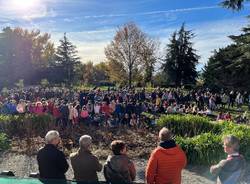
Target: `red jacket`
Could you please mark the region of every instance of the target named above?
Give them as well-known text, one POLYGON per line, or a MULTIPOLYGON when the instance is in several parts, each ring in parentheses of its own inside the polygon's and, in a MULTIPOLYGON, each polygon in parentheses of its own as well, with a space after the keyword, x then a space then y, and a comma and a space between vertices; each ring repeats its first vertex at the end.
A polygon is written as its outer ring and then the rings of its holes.
POLYGON ((186 156, 182 149, 177 145, 176 147, 170 148, 157 147, 152 153, 147 165, 146 170, 146 179, 148 184, 181 184, 181 173, 182 169, 186 166, 187 161, 186 156))

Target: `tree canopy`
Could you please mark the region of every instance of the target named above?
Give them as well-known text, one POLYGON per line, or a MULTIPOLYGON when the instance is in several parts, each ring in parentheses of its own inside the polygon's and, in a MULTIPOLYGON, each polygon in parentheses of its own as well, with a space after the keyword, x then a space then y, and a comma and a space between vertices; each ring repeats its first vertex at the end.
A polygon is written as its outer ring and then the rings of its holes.
POLYGON ((214 51, 214 55, 210 59, 205 67, 203 76, 205 80, 205 84, 209 87, 213 87, 230 89, 243 90, 250 90, 250 32, 250 25, 242 29, 242 34, 235 36, 230 36, 233 42, 232 44, 224 48, 214 51))

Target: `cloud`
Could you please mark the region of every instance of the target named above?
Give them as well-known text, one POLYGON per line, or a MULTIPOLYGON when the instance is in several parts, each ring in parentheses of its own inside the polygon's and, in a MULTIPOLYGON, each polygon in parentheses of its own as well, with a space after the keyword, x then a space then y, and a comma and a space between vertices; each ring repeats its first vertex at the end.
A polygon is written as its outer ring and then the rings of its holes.
POLYGON ((127 14, 112 14, 94 15, 88 15, 83 17, 83 18, 88 19, 93 18, 91 19, 100 18, 108 18, 119 17, 136 16, 152 15, 161 14, 177 13, 182 12, 198 11, 201 10, 216 9, 220 7, 216 6, 205 6, 203 7, 196 7, 190 8, 174 9, 170 10, 154 11, 142 12, 127 14))

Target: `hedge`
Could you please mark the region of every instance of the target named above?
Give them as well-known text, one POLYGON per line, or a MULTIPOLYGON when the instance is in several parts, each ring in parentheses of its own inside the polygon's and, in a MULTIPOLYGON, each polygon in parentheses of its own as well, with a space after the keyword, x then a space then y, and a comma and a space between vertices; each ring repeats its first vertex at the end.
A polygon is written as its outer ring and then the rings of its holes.
POLYGON ((176 135, 184 137, 191 137, 202 134, 202 133, 206 133, 210 132, 214 134, 221 134, 222 130, 222 127, 218 124, 217 124, 210 122, 209 118, 204 117, 200 116, 190 115, 162 115, 158 121, 157 120, 157 125, 161 127, 165 126, 166 127, 170 129, 176 135))
POLYGON ((170 129, 176 135, 175 140, 182 148, 186 153, 188 160, 189 164, 204 164, 204 165, 216 163, 226 156, 223 149, 222 142, 223 137, 227 135, 233 135, 237 136, 240 140, 240 153, 244 155, 247 161, 250 161, 250 128, 246 125, 238 125, 231 122, 210 122, 207 118, 194 116, 195 115, 162 115, 157 122, 157 125, 161 127, 166 127, 170 129))
POLYGON ((27 114, 23 115, 0 115, 0 131, 10 136, 10 137, 15 136, 23 137, 35 135, 43 135, 52 127, 53 127, 54 122, 54 118, 52 116, 48 115, 40 115, 27 114))
POLYGON ((0 151, 2 151, 8 149, 10 147, 10 143, 9 139, 8 139, 6 134, 2 133, 0 133, 0 151))

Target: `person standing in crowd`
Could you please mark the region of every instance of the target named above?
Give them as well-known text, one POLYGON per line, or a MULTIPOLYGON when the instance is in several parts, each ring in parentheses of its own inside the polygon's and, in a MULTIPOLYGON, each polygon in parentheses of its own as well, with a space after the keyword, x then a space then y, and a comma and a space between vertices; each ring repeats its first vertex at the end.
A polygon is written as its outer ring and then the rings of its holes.
POLYGON ((177 184, 181 184, 181 173, 182 169, 186 166, 187 162, 187 159, 185 154, 182 149, 178 146, 172 138, 172 135, 169 129, 165 128, 162 128, 159 133, 159 138, 160 142, 158 147, 153 151, 148 162, 146 169, 146 178, 147 184, 161 184, 166 183, 177 184))
POLYGON ((37 157, 38 165, 40 176, 41 179, 45 179, 66 180, 65 174, 68 170, 69 166, 66 160, 64 153, 58 149, 58 146, 61 140, 58 132, 54 130, 50 130, 46 135, 45 138, 46 145, 42 148, 39 151, 37 157))
POLYGON ((245 160, 243 156, 239 154, 239 139, 234 136, 230 135, 225 137, 223 141, 224 143, 223 148, 224 146, 224 152, 228 154, 227 159, 221 161, 216 165, 211 166, 210 171, 213 175, 217 176, 217 184, 234 184, 238 183, 241 178, 244 174, 246 164, 245 160))
POLYGON ((74 176, 75 180, 79 183, 86 183, 90 184, 91 183, 95 184, 99 182, 98 181, 97 172, 100 172, 102 170, 102 166, 98 160, 96 156, 94 156, 91 152, 92 138, 88 135, 84 135, 80 137, 79 142, 80 149, 76 152, 71 154, 70 157, 72 167, 74 172, 74 176))
POLYGON ((128 158, 127 154, 127 150, 126 146, 124 142, 120 140, 116 140, 111 143, 111 147, 113 154, 114 155, 109 155, 106 162, 104 166, 104 176, 107 182, 113 184, 128 184, 132 183, 135 179, 136 174, 136 170, 133 162, 128 158))

